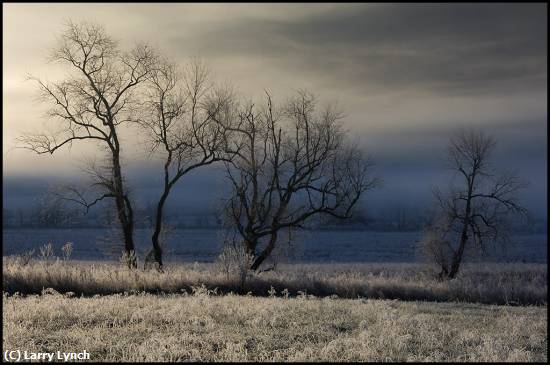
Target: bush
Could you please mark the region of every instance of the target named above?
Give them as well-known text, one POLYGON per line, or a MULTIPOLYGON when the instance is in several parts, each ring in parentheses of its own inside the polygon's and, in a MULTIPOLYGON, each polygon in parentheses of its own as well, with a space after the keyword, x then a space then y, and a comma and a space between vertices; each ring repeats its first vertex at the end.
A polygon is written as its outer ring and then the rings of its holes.
POLYGON ((41 258, 46 261, 53 257, 53 247, 51 243, 49 243, 44 245, 39 248, 40 252, 41 258))
POLYGON ((71 242, 67 242, 66 244, 62 246, 61 251, 62 249, 62 256, 65 261, 69 260, 73 250, 73 243, 71 242))
POLYGON ((217 261, 218 265, 226 276, 228 280, 234 279, 238 280, 241 291, 244 291, 247 279, 253 274, 250 269, 254 259, 253 255, 248 254, 242 245, 228 244, 226 243, 218 256, 217 261))

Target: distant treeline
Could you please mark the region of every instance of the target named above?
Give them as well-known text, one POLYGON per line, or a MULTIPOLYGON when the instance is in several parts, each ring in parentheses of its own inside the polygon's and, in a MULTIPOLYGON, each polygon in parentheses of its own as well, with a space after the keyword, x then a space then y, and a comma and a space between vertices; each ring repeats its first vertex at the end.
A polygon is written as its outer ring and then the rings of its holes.
MULTIPOLYGON (((80 209, 64 205, 60 207, 45 206, 39 202, 33 207, 25 209, 3 209, 3 228, 109 228, 113 225, 112 211, 100 209, 84 214, 80 209)), ((358 209, 351 219, 345 220, 334 218, 327 218, 314 221, 306 228, 319 229, 343 229, 381 231, 395 231, 402 232, 423 230, 429 218, 429 213, 421 211, 413 212, 407 209, 397 209, 381 212, 377 216, 367 214, 365 210, 358 209)), ((222 228, 222 219, 216 212, 183 212, 179 209, 173 209, 170 213, 170 218, 167 222, 172 228, 196 228, 211 229, 222 228)), ((546 220, 540 219, 527 224, 518 225, 512 228, 514 232, 523 233, 547 233, 547 227, 546 220)), ((144 219, 136 222, 136 228, 148 228, 152 227, 153 207, 139 209, 138 211, 144 219)))

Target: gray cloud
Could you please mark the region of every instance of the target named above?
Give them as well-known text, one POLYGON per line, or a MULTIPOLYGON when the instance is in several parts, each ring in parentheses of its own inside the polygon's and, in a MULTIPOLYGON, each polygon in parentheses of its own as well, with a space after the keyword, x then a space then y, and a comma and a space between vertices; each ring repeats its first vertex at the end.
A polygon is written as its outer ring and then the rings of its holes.
MULTIPOLYGON (((345 127, 375 156, 380 174, 386 181, 385 189, 367 199, 383 206, 388 200, 425 201, 433 184, 444 182, 448 174, 442 167, 441 157, 450 133, 460 127, 471 126, 496 134, 499 144, 494 156, 497 167, 516 171, 532 183, 526 196, 527 204, 546 216, 547 166, 547 4, 159 4, 6 4, 4 8, 4 160, 5 178, 4 195, 11 205, 19 198, 28 199, 48 181, 59 181, 51 177, 63 174, 62 180, 78 174, 78 158, 93 153, 93 146, 79 146, 52 156, 38 156, 12 149, 12 140, 24 130, 34 130, 43 126, 41 108, 32 102, 34 89, 22 81, 27 72, 54 78, 61 72, 43 59, 66 18, 98 21, 125 47, 136 41, 150 42, 181 62, 198 55, 211 65, 216 78, 233 81, 239 89, 253 96, 261 95, 263 88, 272 89, 276 101, 283 100, 293 88, 309 88, 324 100, 338 100, 346 113, 345 127), (28 188, 23 181, 38 181, 28 188)), ((130 162, 127 172, 138 196, 145 200, 154 198, 158 188, 156 161, 146 161, 138 141, 127 137, 123 156, 130 162)), ((178 185, 172 204, 189 202, 198 207, 213 197, 222 177, 202 171, 178 185)))
POLYGON ((440 5, 392 5, 352 4, 338 9, 297 20, 236 19, 226 22, 219 21, 211 23, 197 34, 172 36, 171 41, 172 46, 204 53, 211 56, 232 55, 269 58, 284 66, 301 68, 305 72, 326 78, 347 76, 341 83, 353 83, 362 88, 384 89, 402 87, 409 89, 425 88, 440 93, 463 93, 534 89, 541 90, 546 87, 547 19, 545 4, 531 5, 510 4, 440 5))

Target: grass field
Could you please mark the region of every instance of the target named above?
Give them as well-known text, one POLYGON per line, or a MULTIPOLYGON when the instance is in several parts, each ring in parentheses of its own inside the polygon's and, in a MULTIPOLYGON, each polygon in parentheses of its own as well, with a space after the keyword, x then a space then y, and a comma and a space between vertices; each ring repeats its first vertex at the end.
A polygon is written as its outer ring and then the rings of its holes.
POLYGON ((46 288, 52 288, 62 293, 72 292, 79 296, 105 295, 129 292, 172 293, 192 292, 192 288, 203 285, 210 289, 217 289, 219 293, 250 293, 256 296, 267 296, 272 288, 280 293, 286 289, 291 297, 303 292, 323 297, 333 295, 343 298, 359 298, 441 301, 455 301, 491 304, 529 305, 545 305, 547 301, 547 266, 542 264, 477 264, 465 265, 457 278, 450 281, 438 281, 436 268, 420 264, 319 264, 281 265, 274 271, 251 275, 243 284, 237 272, 229 271, 217 264, 179 264, 169 265, 164 272, 137 270, 131 271, 115 263, 96 263, 72 261, 45 262, 36 260, 26 265, 20 265, 14 258, 4 258, 3 271, 3 290, 8 293, 39 294, 46 288))
POLYGON ((243 284, 237 272, 216 264, 172 264, 162 273, 152 270, 129 270, 118 263, 34 260, 24 266, 17 259, 8 257, 3 261, 3 346, 5 350, 15 349, 40 352, 88 352, 95 361, 395 361, 547 361, 547 265, 501 264, 465 265, 459 276, 451 281, 437 281, 435 267, 418 264, 330 264, 280 265, 277 270, 251 275, 243 284))
POLYGON ((391 300, 313 298, 305 294, 297 298, 239 296, 235 295, 213 296, 206 290, 198 290, 192 295, 112 295, 93 298, 67 298, 61 295, 3 296, 3 348, 33 351, 88 351, 92 361, 181 361, 185 360, 208 361, 419 361, 547 361, 547 308, 543 306, 514 307, 459 303, 406 302, 391 300))

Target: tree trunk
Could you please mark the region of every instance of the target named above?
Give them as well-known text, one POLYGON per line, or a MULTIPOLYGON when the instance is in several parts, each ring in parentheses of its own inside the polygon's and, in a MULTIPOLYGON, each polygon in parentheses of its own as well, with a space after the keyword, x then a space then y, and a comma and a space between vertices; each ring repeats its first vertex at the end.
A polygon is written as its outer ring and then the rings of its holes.
MULTIPOLYGON (((128 204, 126 199, 122 197, 117 196, 115 200, 116 200, 116 205, 119 221, 121 225, 123 233, 124 243, 124 247, 125 253, 129 256, 135 253, 135 249, 133 239, 133 218, 131 214, 131 208, 128 204)), ((136 268, 138 262, 132 261, 128 263, 130 268, 136 268)))
POLYGON ((472 190, 473 182, 473 176, 471 181, 469 181, 468 188, 468 194, 463 222, 463 226, 460 239, 459 247, 457 251, 453 256, 450 271, 448 275, 449 279, 455 278, 458 273, 460 265, 463 255, 468 238, 468 230, 471 211, 472 190))
POLYGON ((441 281, 449 277, 449 271, 447 265, 441 265, 441 271, 438 275, 438 279, 441 281))
POLYGON ((448 275, 449 278, 451 279, 455 278, 458 273, 460 265, 464 251, 466 243, 468 238, 467 233, 467 227, 465 224, 465 227, 463 231, 461 236, 459 248, 457 252, 453 255, 453 259, 451 265, 450 271, 448 275))
POLYGON ((270 240, 268 244, 265 248, 258 256, 253 263, 250 269, 254 271, 258 270, 260 266, 271 253, 274 249, 277 238, 277 233, 275 232, 271 234, 270 240))
POLYGON ((258 241, 258 238, 254 236, 247 236, 249 237, 245 237, 244 242, 245 249, 247 254, 253 256, 255 256, 256 249, 258 241))
MULTIPOLYGON (((119 220, 122 228, 124 240, 125 251, 128 256, 135 254, 135 250, 133 238, 133 211, 131 205, 131 203, 128 198, 124 193, 121 170, 118 153, 113 153, 113 181, 116 206, 119 220)), ((129 262, 129 268, 137 268, 137 262, 134 260, 129 262)))
POLYGON ((162 271, 163 264, 162 257, 162 251, 159 240, 160 235, 162 228, 162 223, 163 209, 164 205, 169 193, 169 188, 165 187, 165 190, 158 203, 157 208, 155 222, 155 228, 152 237, 153 253, 155 262, 157 262, 159 271, 162 271))

